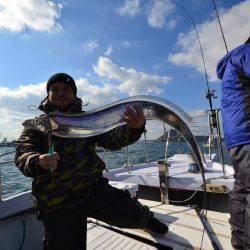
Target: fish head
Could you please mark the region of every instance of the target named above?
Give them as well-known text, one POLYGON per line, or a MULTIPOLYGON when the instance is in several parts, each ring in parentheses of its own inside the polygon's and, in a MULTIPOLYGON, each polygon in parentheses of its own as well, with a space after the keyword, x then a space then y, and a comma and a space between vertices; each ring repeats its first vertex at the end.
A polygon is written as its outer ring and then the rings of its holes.
POLYGON ((46 115, 41 115, 41 116, 30 119, 28 119, 23 122, 23 126, 29 128, 39 131, 43 133, 48 133, 54 131, 58 128, 57 124, 53 121, 53 119, 46 115))

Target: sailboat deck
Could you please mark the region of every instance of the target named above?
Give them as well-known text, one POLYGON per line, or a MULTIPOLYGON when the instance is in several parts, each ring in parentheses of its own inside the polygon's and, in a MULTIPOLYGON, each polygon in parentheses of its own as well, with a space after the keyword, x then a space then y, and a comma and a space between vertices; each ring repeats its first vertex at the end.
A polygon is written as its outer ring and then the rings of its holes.
POLYGON ((87 248, 88 250, 101 249, 118 249, 122 250, 129 249, 139 250, 153 249, 157 249, 157 248, 136 240, 134 239, 129 238, 128 236, 122 235, 109 229, 100 226, 93 223, 89 223, 87 227, 88 232, 87 237, 87 248))
MULTIPOLYGON (((147 200, 138 200, 143 204, 149 207, 154 213, 157 218, 168 225, 170 230, 166 235, 159 235, 136 229, 124 229, 116 228, 93 219, 88 223, 87 240, 87 249, 165 249, 200 249, 202 241, 202 249, 214 249, 208 235, 207 231, 204 231, 203 225, 195 210, 191 207, 164 205, 158 202, 147 200)), ((34 210, 27 210, 27 213, 17 214, 1 221, 0 234, 0 249, 16 249, 20 244, 22 237, 24 231, 25 233, 25 238, 22 250, 37 249, 42 249, 42 241, 43 231, 41 222, 37 220, 34 210)), ((206 223, 211 236, 218 246, 218 249, 232 249, 230 242, 231 237, 230 226, 228 222, 229 217, 229 213, 223 213, 208 211, 207 214, 208 219, 206 223)))
MULTIPOLYGON (((140 202, 148 206, 155 214, 158 219, 168 225, 170 230, 167 234, 162 236, 147 232, 143 230, 135 229, 120 229, 116 228, 124 233, 128 233, 161 245, 175 249, 200 249, 202 241, 202 249, 213 249, 212 244, 207 232, 205 231, 200 219, 193 208, 177 206, 167 205, 160 204, 162 203, 146 200, 140 200, 140 202)), ((154 246, 146 245, 133 239, 129 239, 127 236, 121 235, 106 228, 90 223, 88 226, 88 249, 158 249, 154 246)), ((231 237, 230 226, 228 222, 229 214, 208 211, 207 216, 208 219, 206 223, 213 239, 216 243, 219 249, 226 249, 228 250, 233 249, 230 242, 231 237)), ((95 220, 92 220, 93 223, 97 223, 100 225, 110 226, 95 220)))
MULTIPOLYGON (((150 162, 152 163, 147 163, 135 165, 130 167, 130 169, 126 168, 120 168, 112 170, 105 174, 110 180, 129 183, 135 183, 141 185, 155 187, 159 187, 159 175, 158 166, 157 162, 150 162)), ((168 163, 170 163, 169 172, 170 179, 169 180, 169 184, 170 188, 177 189, 195 190, 198 189, 202 190, 201 185, 203 184, 201 174, 193 173, 188 172, 189 166, 188 159, 186 154, 178 154, 168 159, 168 163)), ((205 167, 205 178, 210 180, 211 183, 216 184, 223 185, 227 188, 227 192, 233 189, 233 169, 230 165, 225 165, 225 174, 226 178, 223 178, 223 173, 221 164, 216 162, 212 162, 205 167)))

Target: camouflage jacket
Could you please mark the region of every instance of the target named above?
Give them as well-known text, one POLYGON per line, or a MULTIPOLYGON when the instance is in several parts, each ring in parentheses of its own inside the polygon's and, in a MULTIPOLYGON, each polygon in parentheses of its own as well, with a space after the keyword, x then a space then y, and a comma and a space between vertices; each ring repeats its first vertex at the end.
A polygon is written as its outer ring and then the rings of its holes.
MULTIPOLYGON (((15 161, 17 167, 22 171, 24 175, 33 178, 32 187, 32 195, 34 199, 36 208, 40 211, 47 212, 57 211, 74 207, 81 203, 89 194, 92 186, 96 183, 101 176, 103 171, 106 167, 104 162, 99 158, 95 151, 96 145, 109 149, 118 149, 133 143, 139 139, 145 127, 138 129, 134 129, 124 125, 112 130, 104 134, 89 138, 79 138, 75 139, 56 137, 52 137, 55 147, 55 151, 59 153, 60 159, 58 162, 56 170, 52 172, 43 169, 39 166, 38 161, 39 155, 48 153, 49 148, 47 135, 34 130, 25 128, 17 142, 15 161)), ((46 100, 40 105, 40 109, 46 113, 52 111, 54 107, 46 100)), ((79 98, 76 104, 71 110, 71 112, 81 112, 81 101, 79 98)))

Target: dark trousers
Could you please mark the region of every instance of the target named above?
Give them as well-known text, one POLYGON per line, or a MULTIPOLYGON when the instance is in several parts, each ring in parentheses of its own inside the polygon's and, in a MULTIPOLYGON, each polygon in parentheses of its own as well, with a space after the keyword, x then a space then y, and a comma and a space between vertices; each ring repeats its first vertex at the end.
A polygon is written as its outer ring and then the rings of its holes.
POLYGON ((230 222, 232 230, 232 244, 235 249, 250 249, 250 145, 241 145, 230 149, 230 153, 232 160, 235 173, 234 174, 235 181, 233 190, 229 193, 230 209, 230 222))
POLYGON ((148 222, 153 215, 146 206, 140 204, 135 199, 131 199, 129 193, 125 191, 117 189, 109 185, 107 179, 103 178, 93 187, 94 190, 88 200, 83 202, 82 205, 74 209, 55 213, 42 214, 38 217, 43 223, 45 231, 44 234, 44 249, 49 250, 74 250, 85 249, 86 239, 87 217, 91 217, 115 226, 129 228, 143 228, 148 222))

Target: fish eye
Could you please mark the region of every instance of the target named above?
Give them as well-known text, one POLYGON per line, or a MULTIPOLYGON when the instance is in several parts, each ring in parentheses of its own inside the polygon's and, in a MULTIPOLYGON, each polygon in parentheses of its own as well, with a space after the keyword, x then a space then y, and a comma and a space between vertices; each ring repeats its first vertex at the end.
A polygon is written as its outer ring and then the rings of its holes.
POLYGON ((38 125, 39 125, 39 119, 35 119, 35 124, 38 125))

